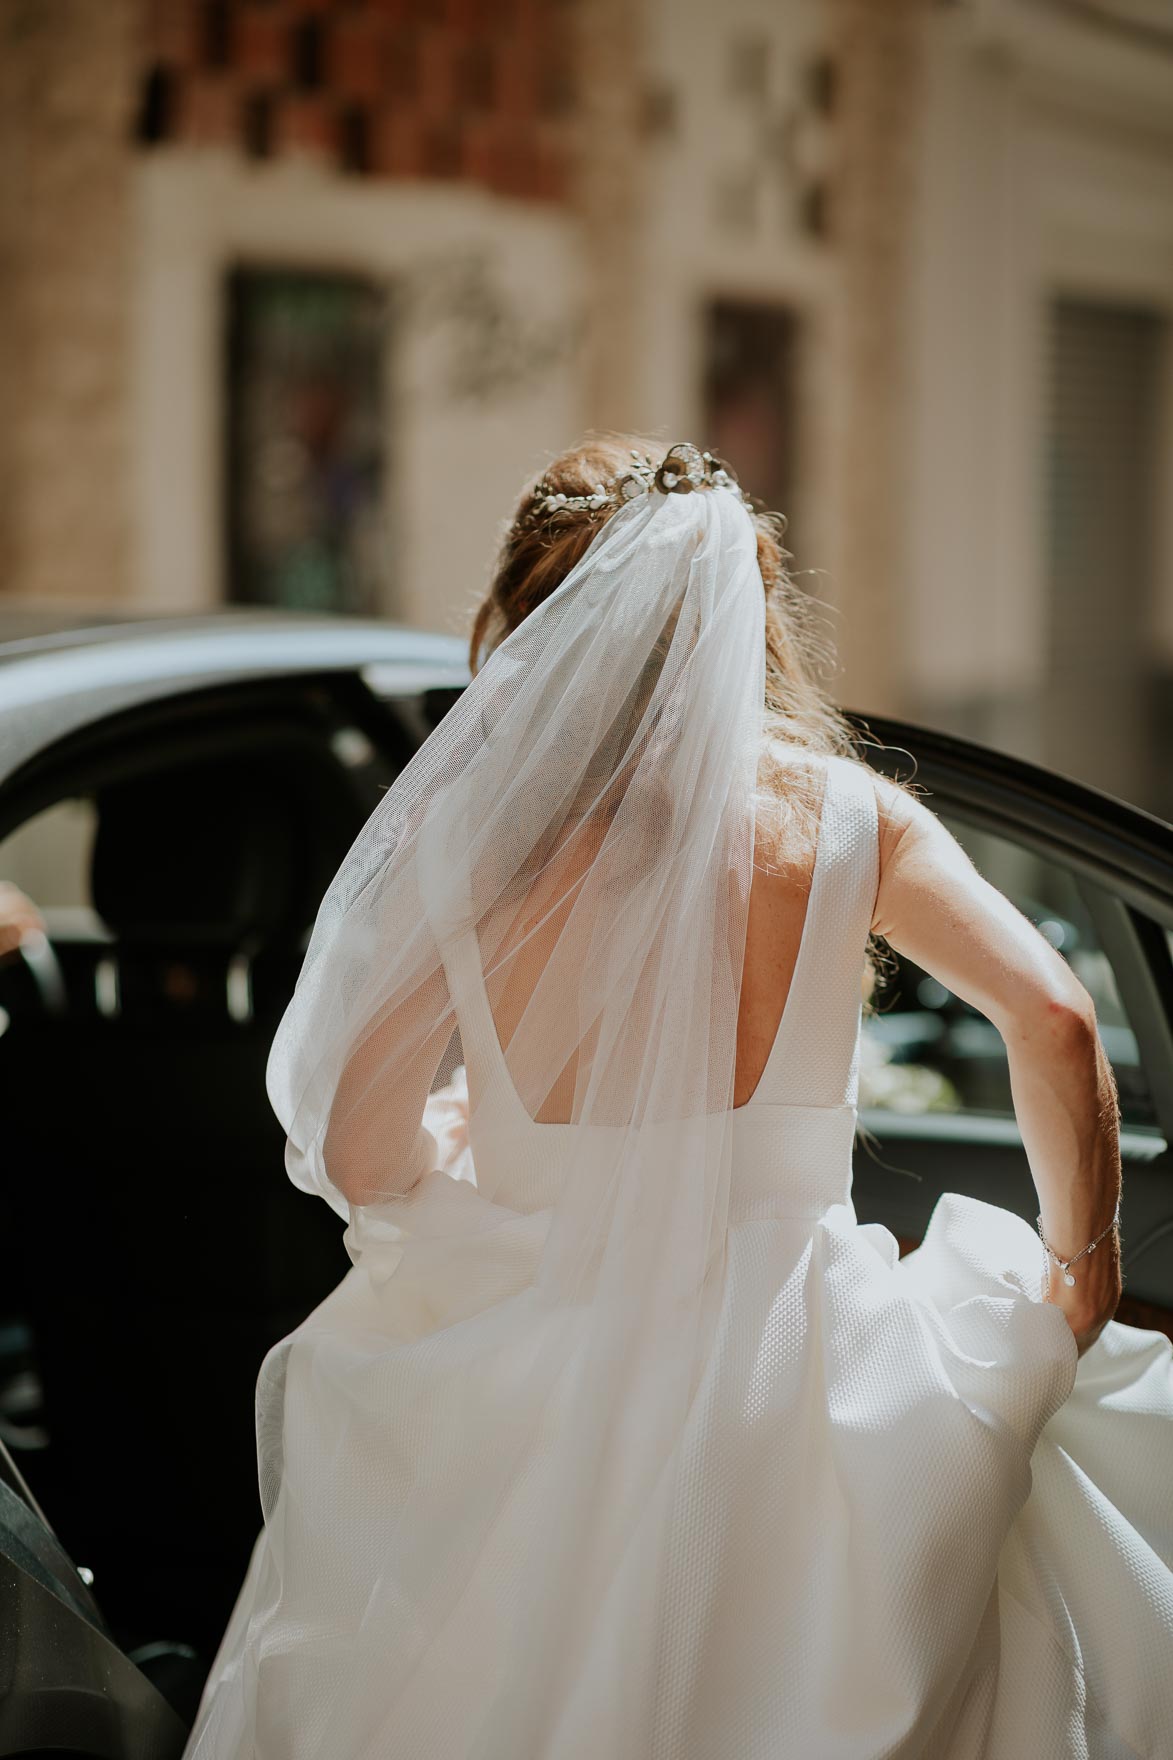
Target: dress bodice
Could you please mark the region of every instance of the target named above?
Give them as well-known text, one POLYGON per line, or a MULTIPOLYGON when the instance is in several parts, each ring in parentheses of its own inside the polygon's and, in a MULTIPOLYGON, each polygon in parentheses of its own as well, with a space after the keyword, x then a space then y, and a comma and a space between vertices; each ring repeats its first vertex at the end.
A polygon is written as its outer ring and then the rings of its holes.
MULTIPOLYGON (((856 1115, 863 968, 878 882, 877 805, 870 771, 851 758, 828 757, 826 780, 807 905, 788 996, 762 1074, 749 1101, 735 1108, 729 1220, 781 1214, 816 1217, 850 1196, 856 1115)), ((474 924, 442 939, 442 955, 459 1026, 472 1110, 470 1136, 479 1187, 490 1197, 517 1210, 536 1210, 554 1201, 565 1158, 560 1146, 572 1131, 619 1128, 535 1121, 526 1110, 514 1087, 489 1003, 474 924)), ((438 875, 430 875, 423 894, 435 904, 441 893, 438 875)))

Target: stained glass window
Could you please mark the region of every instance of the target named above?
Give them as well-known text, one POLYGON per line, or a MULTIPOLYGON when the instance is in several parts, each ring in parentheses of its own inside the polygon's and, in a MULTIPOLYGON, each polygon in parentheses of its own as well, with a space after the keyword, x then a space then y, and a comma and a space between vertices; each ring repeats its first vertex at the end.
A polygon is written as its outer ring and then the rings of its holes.
POLYGON ((356 277, 248 267, 231 273, 228 290, 228 597, 235 602, 368 614, 388 608, 388 547, 384 495, 385 436, 384 371, 388 302, 383 290, 356 277))

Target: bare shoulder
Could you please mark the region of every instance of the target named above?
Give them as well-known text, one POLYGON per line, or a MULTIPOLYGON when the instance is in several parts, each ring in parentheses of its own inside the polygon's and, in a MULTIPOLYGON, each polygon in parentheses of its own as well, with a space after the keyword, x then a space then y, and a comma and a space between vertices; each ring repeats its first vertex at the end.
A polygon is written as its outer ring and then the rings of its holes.
POLYGON ((883 773, 869 766, 868 772, 877 796, 881 818, 898 815, 906 804, 912 800, 912 796, 883 773))
POLYGON ((907 834, 919 828, 923 830, 925 818, 931 815, 919 798, 881 773, 869 768, 868 772, 876 794, 881 865, 885 864, 907 834))
POLYGON ((921 797, 880 775, 873 775, 879 816, 880 872, 872 927, 887 943, 1005 1031, 1024 1018, 1051 1020, 1057 1005, 1086 1015, 1085 992, 1060 954, 1008 897, 986 878, 944 820, 921 797))
POLYGON ((879 878, 873 929, 882 934, 899 908, 898 901, 902 893, 924 888, 930 876, 940 885, 972 877, 972 865, 964 851, 924 799, 879 772, 869 770, 877 798, 879 878))

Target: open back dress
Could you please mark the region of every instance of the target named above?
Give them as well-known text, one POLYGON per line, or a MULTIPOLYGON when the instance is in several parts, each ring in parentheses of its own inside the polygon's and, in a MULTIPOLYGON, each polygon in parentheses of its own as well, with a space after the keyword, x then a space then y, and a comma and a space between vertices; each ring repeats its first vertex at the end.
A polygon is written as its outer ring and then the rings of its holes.
MULTIPOLYGON (((666 1564, 649 1603, 635 1535, 627 1574, 614 1581, 607 1620, 585 1631, 543 1753, 491 1760, 627 1760, 610 1686, 626 1644, 653 1619, 656 1665, 644 1684, 648 1760, 1164 1760, 1173 1756, 1173 1347, 1163 1335, 1112 1322, 1081 1358, 1063 1313, 1042 1299, 1045 1258, 1034 1228, 1013 1212, 946 1190, 921 1245, 903 1258, 885 1226, 858 1223, 851 1198, 864 962, 878 883, 877 799, 869 770, 849 758, 831 758, 798 958, 774 1044, 751 1099, 738 1108, 719 1330, 692 1405, 666 1564)), ((503 1690, 494 1637, 509 1612, 509 1558, 525 1541, 528 1475, 519 1475, 471 1584, 389 1716, 381 1717, 378 1677, 356 1674, 349 1726, 321 1720, 349 1666, 344 1629, 353 1610, 396 1593, 397 1507, 417 1475, 455 1470, 445 1451, 445 1410, 470 1368, 508 1384, 509 1362, 488 1356, 477 1323, 532 1276, 567 1125, 534 1122, 513 1089, 469 929, 443 948, 475 1118, 470 1143, 460 1137, 462 1078, 434 1099, 433 1128, 452 1153, 412 1194, 415 1225, 438 1249, 400 1268, 393 1236, 348 1234, 354 1268, 265 1364, 282 1397, 262 1403, 259 1452, 281 1450, 286 1484, 257 1547, 209 1681, 188 1756, 417 1760, 486 1760, 478 1735, 485 1705, 503 1690), (314 1371, 342 1343, 385 1419, 342 1460, 331 1441, 351 1424, 334 1382, 314 1371), (502 1214, 476 1245, 444 1251, 447 1223, 470 1205, 494 1205, 502 1214), (269 1532, 280 1533, 282 1578, 275 1615, 269 1532)), ((464 1462, 470 1500, 477 1497, 477 1461, 464 1462)))

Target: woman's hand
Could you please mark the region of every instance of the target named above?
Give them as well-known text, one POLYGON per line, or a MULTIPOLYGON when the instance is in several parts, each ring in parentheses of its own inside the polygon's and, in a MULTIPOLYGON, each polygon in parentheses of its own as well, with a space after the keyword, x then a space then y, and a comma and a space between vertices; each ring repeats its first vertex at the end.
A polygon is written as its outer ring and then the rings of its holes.
MULTIPOLYGON (((1078 1352, 1081 1357, 1095 1341, 1116 1312, 1122 1292, 1119 1234, 1115 1228, 1071 1267, 1076 1284, 1066 1285, 1061 1268, 1048 1255, 1049 1285, 1046 1299, 1062 1310, 1076 1339, 1078 1352)), ((1052 1238, 1044 1215, 1043 1226, 1052 1247, 1060 1254, 1078 1251, 1080 1244, 1052 1238)))
POLYGON ((45 926, 43 918, 31 900, 12 883, 0 881, 0 959, 15 954, 25 937, 35 931, 44 932, 45 926))

